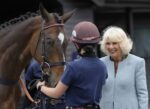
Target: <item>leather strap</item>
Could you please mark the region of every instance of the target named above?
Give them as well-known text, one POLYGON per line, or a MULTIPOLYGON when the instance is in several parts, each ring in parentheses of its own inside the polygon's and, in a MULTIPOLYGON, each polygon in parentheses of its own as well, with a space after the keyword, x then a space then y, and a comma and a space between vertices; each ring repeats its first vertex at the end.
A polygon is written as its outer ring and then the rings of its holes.
POLYGON ((36 101, 32 98, 27 89, 25 84, 21 78, 19 78, 19 83, 24 92, 27 97, 31 102, 36 103, 36 101))

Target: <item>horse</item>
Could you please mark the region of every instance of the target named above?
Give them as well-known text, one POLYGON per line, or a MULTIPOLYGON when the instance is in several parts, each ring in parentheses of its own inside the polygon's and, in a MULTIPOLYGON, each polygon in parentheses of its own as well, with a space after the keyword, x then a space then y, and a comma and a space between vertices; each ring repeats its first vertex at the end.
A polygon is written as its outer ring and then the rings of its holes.
POLYGON ((0 109, 15 109, 21 95, 21 91, 19 86, 18 83, 21 74, 23 70, 32 58, 34 58, 39 62, 41 63, 46 61, 51 65, 50 70, 54 78, 53 81, 53 85, 57 83, 60 78, 61 75, 64 70, 64 64, 63 64, 65 61, 66 53, 65 53, 68 41, 64 28, 64 23, 70 19, 74 12, 74 10, 66 13, 61 16, 60 16, 56 13, 50 13, 46 10, 42 4, 40 4, 39 7, 40 14, 37 15, 23 20, 24 21, 18 21, 18 18, 17 21, 13 25, 9 25, 5 27, 6 28, 0 30, 0 84, 0 109))

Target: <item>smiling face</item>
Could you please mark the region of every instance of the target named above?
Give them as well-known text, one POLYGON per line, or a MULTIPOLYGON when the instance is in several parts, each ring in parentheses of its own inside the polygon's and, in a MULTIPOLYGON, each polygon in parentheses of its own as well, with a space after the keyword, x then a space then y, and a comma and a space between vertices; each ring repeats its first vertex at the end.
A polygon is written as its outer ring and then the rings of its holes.
POLYGON ((112 59, 116 61, 120 61, 122 58, 122 51, 120 47, 119 42, 118 42, 107 40, 105 46, 108 52, 112 59))

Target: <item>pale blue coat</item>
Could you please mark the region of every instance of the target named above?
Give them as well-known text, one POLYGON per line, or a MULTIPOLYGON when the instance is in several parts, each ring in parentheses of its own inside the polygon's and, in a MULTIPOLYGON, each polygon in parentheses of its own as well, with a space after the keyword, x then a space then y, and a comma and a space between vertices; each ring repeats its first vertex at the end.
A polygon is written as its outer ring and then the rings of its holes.
POLYGON ((102 91, 102 98, 100 102, 101 109, 148 109, 148 93, 146 80, 145 61, 144 59, 131 54, 129 54, 126 59, 125 59, 119 63, 117 73, 115 78, 114 66, 114 62, 110 60, 110 57, 108 56, 101 58, 101 59, 106 65, 108 72, 108 79, 107 79, 102 91))

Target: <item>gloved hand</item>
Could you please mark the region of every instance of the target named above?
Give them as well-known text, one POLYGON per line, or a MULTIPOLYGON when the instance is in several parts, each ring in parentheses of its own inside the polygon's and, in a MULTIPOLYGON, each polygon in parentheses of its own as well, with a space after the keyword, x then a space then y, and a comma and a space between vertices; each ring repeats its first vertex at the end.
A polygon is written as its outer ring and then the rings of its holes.
POLYGON ((49 78, 49 75, 45 74, 43 74, 41 80, 44 81, 48 82, 49 78))
POLYGON ((36 85, 37 90, 39 90, 40 91, 42 86, 45 86, 45 81, 38 81, 36 85))

